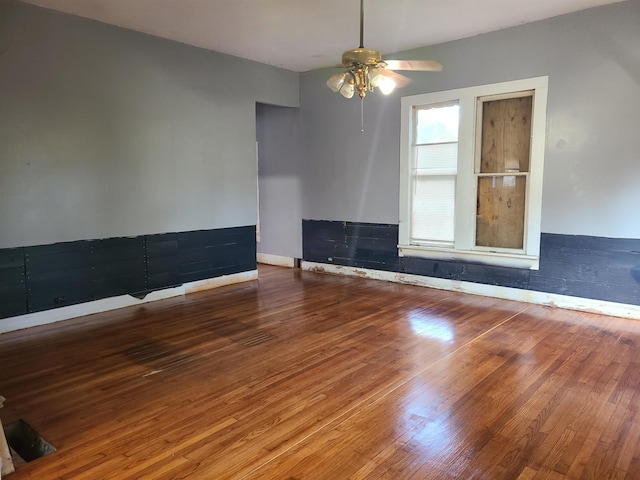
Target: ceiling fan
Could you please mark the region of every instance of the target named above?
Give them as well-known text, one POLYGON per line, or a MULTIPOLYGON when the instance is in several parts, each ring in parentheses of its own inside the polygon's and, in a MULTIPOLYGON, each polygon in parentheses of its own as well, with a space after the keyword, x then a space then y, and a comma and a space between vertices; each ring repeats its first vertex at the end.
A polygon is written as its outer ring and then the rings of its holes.
POLYGON ((365 97, 367 92, 373 92, 375 88, 379 88, 382 93, 386 95, 390 93, 397 87, 401 87, 409 83, 410 78, 395 72, 395 70, 428 71, 442 71, 442 66, 439 62, 432 60, 383 60, 380 51, 364 48, 364 0, 360 0, 360 43, 358 48, 345 51, 342 56, 342 64, 338 67, 345 67, 347 71, 335 74, 327 80, 327 86, 334 92, 338 92, 346 98, 352 98, 356 92, 361 99, 365 97))

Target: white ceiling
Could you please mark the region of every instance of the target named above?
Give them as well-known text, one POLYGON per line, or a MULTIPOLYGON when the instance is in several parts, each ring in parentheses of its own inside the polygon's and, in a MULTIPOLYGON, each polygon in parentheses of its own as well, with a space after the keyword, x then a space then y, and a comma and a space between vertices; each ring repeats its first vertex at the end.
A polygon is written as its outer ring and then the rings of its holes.
MULTIPOLYGON (((359 42, 359 0, 24 0, 29 3, 205 48, 300 72, 337 64, 344 50, 356 48, 359 42)), ((619 0, 365 0, 365 46, 379 50, 385 54, 462 38, 601 5, 615 3, 619 0)))

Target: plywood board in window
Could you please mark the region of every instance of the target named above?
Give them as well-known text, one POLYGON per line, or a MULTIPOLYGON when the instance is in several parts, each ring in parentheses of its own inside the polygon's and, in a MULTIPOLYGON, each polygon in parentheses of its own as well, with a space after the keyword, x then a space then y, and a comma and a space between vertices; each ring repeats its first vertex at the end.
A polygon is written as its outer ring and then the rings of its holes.
POLYGON ((526 180, 526 176, 492 176, 478 178, 478 195, 476 229, 476 246, 482 246, 504 248, 523 249, 526 180))
POLYGON ((482 103, 482 128, 480 173, 504 173, 529 172, 529 163, 531 132, 532 96, 514 98, 487 101, 482 103))

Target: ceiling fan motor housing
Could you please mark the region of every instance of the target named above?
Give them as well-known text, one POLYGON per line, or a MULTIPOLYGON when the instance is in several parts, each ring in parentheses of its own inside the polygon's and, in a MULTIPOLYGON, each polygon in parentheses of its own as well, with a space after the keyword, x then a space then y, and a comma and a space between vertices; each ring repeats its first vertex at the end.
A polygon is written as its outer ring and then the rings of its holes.
POLYGON ((350 50, 344 52, 342 56, 342 62, 344 66, 348 68, 362 65, 371 66, 375 66, 382 63, 381 54, 380 52, 372 49, 364 48, 359 48, 350 50))

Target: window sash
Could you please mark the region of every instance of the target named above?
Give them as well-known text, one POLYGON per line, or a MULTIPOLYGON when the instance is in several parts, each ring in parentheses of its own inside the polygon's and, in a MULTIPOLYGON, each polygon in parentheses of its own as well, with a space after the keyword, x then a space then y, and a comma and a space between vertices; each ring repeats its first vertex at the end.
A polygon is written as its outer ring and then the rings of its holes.
POLYGON ((443 246, 454 246, 455 216, 456 175, 413 175, 413 182, 411 229, 411 244, 431 244, 443 246))

